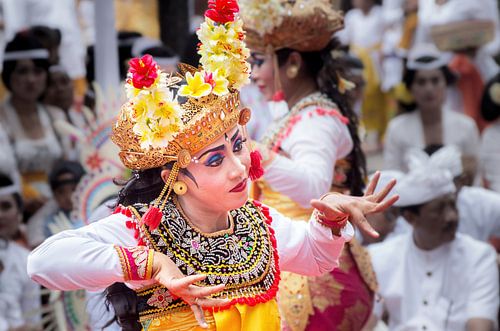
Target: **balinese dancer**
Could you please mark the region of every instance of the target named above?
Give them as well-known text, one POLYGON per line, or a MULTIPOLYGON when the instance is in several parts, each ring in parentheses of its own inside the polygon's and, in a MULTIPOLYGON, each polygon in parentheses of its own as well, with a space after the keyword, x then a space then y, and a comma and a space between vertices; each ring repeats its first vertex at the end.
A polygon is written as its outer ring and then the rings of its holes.
MULTIPOLYGON (((364 156, 361 150, 357 129, 358 120, 347 104, 343 92, 351 85, 342 78, 342 65, 332 34, 342 28, 342 16, 333 10, 329 2, 323 0, 287 2, 262 0, 258 1, 242 1, 242 15, 248 35, 247 42, 253 53, 253 79, 267 97, 274 100, 271 107, 274 123, 259 148, 263 157, 265 173, 262 181, 257 182, 255 197, 287 216, 296 219, 308 220, 313 211, 310 200, 326 191, 334 191, 356 195, 362 195, 366 173, 364 156)), ((342 254, 340 268, 319 278, 309 278, 295 274, 282 273, 279 302, 285 330, 360 330, 370 315, 376 283, 367 253, 357 242, 351 240, 342 254)))
POLYGON ((115 214, 80 229, 62 232, 48 239, 31 254, 28 264, 28 271, 32 278, 48 287, 64 290, 104 288, 116 282, 124 282, 137 291, 136 301, 122 302, 121 306, 136 312, 144 330, 195 330, 201 327, 217 330, 280 330, 280 319, 275 298, 282 270, 317 276, 335 267, 344 243, 353 234, 351 223, 376 236, 365 220, 365 215, 383 210, 395 202, 398 196, 384 200, 394 183, 390 183, 381 193, 374 195, 375 180, 364 197, 353 197, 328 193, 311 204, 317 210, 308 222, 294 222, 276 211, 256 201, 248 200, 247 181, 262 174, 257 151, 250 152, 245 141, 245 124, 249 121, 250 110, 239 108, 239 90, 249 79, 249 66, 245 59, 249 53, 244 43, 245 35, 238 14, 238 3, 230 0, 209 1, 210 7, 199 30, 201 61, 201 68, 182 66, 185 81, 164 75, 150 56, 131 60, 129 76, 126 83, 130 100, 123 106, 113 130, 113 140, 120 148, 120 157, 124 164, 133 171, 133 176, 121 192, 115 214))

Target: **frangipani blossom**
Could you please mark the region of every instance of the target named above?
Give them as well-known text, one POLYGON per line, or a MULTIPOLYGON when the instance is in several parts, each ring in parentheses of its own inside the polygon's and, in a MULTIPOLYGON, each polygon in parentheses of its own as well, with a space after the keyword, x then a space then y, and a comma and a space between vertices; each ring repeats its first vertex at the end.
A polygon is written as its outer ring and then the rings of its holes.
POLYGON ((222 96, 228 93, 229 93, 228 87, 229 83, 227 79, 225 77, 218 75, 218 74, 217 70, 216 72, 212 73, 205 72, 205 81, 211 85, 212 86, 212 90, 211 92, 219 96, 222 96))
POLYGON ((187 84, 182 86, 179 90, 178 95, 183 96, 198 98, 209 95, 212 89, 212 86, 204 81, 204 78, 201 72, 196 72, 193 77, 192 73, 186 72, 186 78, 187 84))

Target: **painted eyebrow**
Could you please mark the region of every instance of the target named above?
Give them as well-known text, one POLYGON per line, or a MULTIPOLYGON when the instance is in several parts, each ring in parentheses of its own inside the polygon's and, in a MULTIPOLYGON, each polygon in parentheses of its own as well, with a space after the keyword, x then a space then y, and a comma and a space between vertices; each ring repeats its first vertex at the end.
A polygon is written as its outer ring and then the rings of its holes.
MULTIPOLYGON (((225 148, 225 146, 223 145, 221 145, 214 148, 208 150, 201 154, 199 158, 200 159, 205 155, 208 153, 218 151, 224 150, 225 148)), ((239 133, 239 128, 232 137, 231 140, 232 143, 235 140, 239 133)))
POLYGON ((223 145, 219 145, 221 146, 218 146, 208 150, 201 154, 199 158, 197 159, 200 159, 205 155, 208 153, 218 151, 224 150, 225 148, 225 146, 223 145))
POLYGON ((231 140, 231 142, 235 142, 234 141, 238 135, 239 133, 239 128, 232 137, 231 140))

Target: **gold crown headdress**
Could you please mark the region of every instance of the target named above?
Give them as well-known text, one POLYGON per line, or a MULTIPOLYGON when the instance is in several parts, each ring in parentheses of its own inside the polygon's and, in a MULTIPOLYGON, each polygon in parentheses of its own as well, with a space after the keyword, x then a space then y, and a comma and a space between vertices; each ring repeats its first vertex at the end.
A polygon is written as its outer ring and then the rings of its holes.
POLYGON ((270 49, 274 51, 284 48, 289 48, 299 51, 317 51, 323 49, 331 39, 333 33, 343 28, 344 24, 342 13, 336 10, 329 0, 240 0, 241 12, 247 34, 246 42, 250 48, 264 52, 270 49))
POLYGON ((245 125, 251 117, 248 109, 239 110, 239 89, 249 81, 250 66, 247 60, 249 52, 244 42, 245 36, 242 22, 238 15, 239 9, 236 0, 209 0, 209 9, 205 14, 205 19, 197 32, 200 42, 199 50, 201 67, 195 68, 184 64, 180 65, 182 78, 169 76, 161 71, 150 55, 132 59, 126 83, 128 101, 123 106, 113 131, 112 139, 120 148, 120 159, 130 169, 141 170, 163 166, 168 162, 175 161, 164 190, 155 203, 157 206, 163 197, 168 197, 175 183, 179 169, 187 167, 191 161, 193 155, 212 143, 220 137, 230 128, 237 124, 245 125), (185 84, 179 86, 184 78, 185 84))
POLYGON ((275 52, 280 49, 289 48, 301 52, 319 51, 326 47, 332 38, 333 33, 343 28, 344 22, 341 12, 336 11, 329 0, 240 0, 241 12, 247 34, 246 42, 251 49, 260 52, 269 54, 273 57, 274 85, 275 93, 272 101, 269 105, 273 112, 287 111, 288 107, 281 84, 279 72, 278 60, 275 52))

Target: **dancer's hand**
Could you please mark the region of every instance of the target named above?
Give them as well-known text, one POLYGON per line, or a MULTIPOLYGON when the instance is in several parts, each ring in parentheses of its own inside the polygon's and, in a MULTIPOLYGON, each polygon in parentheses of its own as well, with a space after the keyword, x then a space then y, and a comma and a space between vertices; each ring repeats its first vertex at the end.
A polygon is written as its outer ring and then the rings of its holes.
POLYGON ((323 221, 342 220, 347 216, 350 222, 357 226, 360 230, 370 236, 377 238, 379 235, 371 226, 366 219, 366 215, 383 211, 390 207, 399 199, 399 195, 394 195, 384 201, 396 183, 395 179, 391 180, 385 187, 376 194, 374 192, 381 174, 378 171, 373 177, 369 184, 363 197, 357 197, 335 193, 331 193, 318 200, 312 200, 311 204, 318 212, 318 218, 323 221))
POLYGON ((197 321, 202 328, 208 328, 202 307, 218 307, 226 305, 231 301, 227 299, 215 299, 208 297, 223 290, 225 285, 223 284, 215 286, 202 287, 194 284, 205 279, 207 275, 198 275, 184 276, 172 260, 162 253, 155 251, 153 259, 153 274, 152 278, 168 289, 170 293, 177 297, 182 298, 190 307, 194 314, 197 321))

